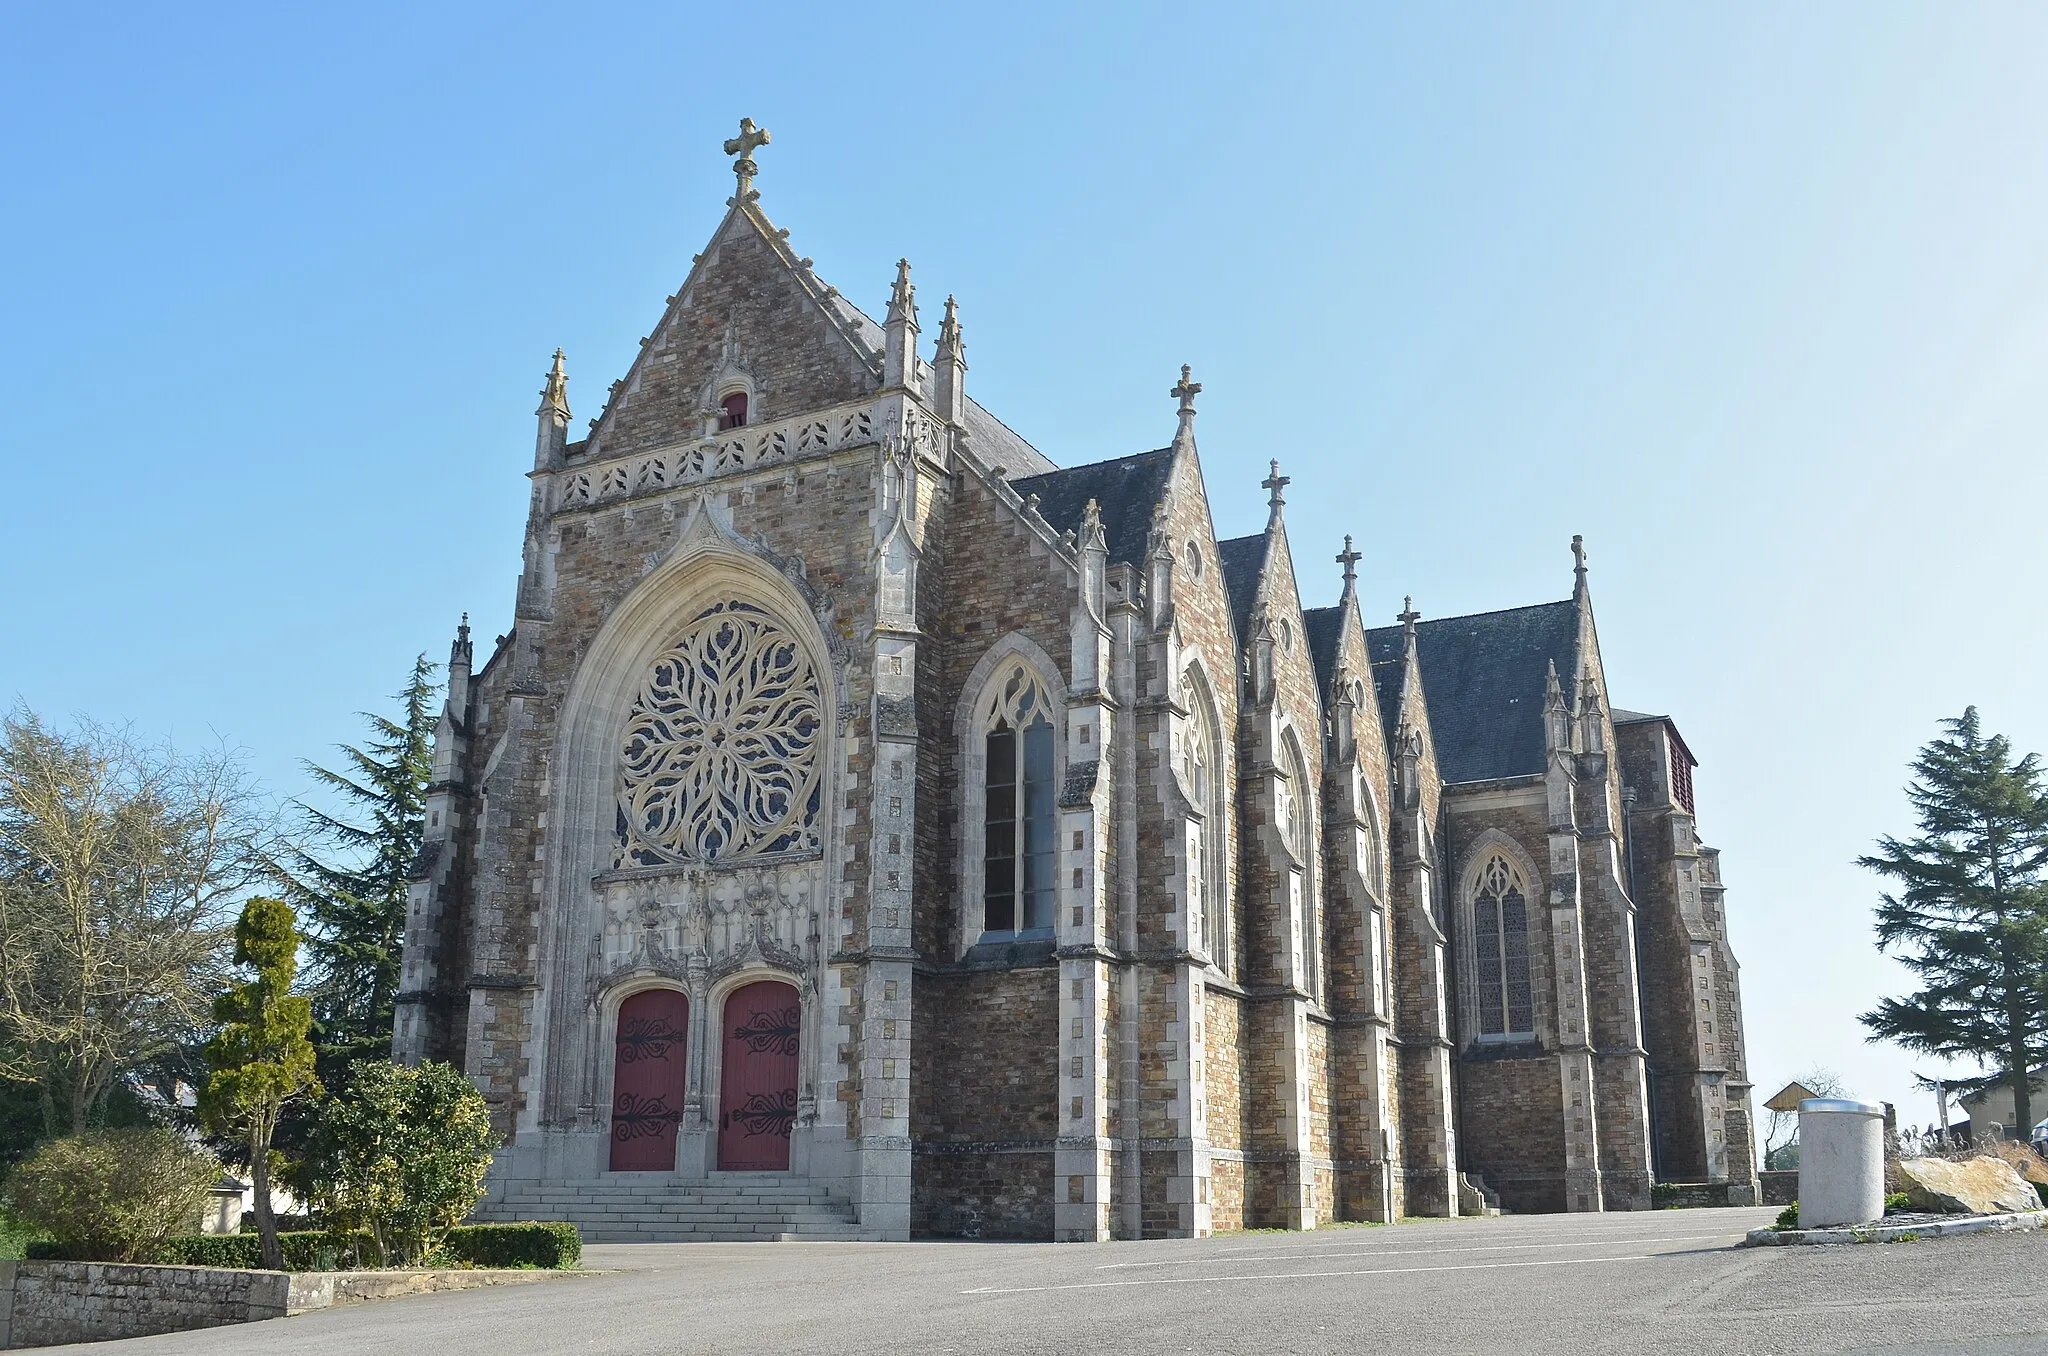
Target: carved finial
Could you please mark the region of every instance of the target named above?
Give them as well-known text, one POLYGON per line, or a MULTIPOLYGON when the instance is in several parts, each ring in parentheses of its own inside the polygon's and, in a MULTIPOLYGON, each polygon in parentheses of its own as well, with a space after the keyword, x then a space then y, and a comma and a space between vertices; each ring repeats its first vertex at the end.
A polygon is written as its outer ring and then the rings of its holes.
POLYGON ((1347 591, 1355 585, 1356 577, 1355 564, 1363 557, 1353 549, 1353 537, 1347 533, 1344 539, 1344 549, 1335 558, 1342 568, 1344 583, 1347 591))
POLYGON ((1586 586, 1587 576, 1586 554, 1582 536, 1576 534, 1572 537, 1571 548, 1574 558, 1575 590, 1583 592, 1586 586))
POLYGON ((542 393, 542 404, 536 414, 557 414, 565 421, 570 417, 566 391, 565 354, 559 346, 554 353, 551 368, 547 376, 542 393))
POLYGON ((955 296, 949 294, 946 299, 944 316, 937 340, 937 357, 940 362, 957 361, 964 365, 964 346, 955 296))
POLYGON ((1196 411, 1195 398, 1203 389, 1201 384, 1191 379, 1191 365, 1183 364, 1180 381, 1167 393, 1179 401, 1177 440, 1191 439, 1196 411))
POLYGON ((1097 500, 1091 497, 1085 504, 1080 529, 1080 535, 1084 541, 1099 535, 1102 531, 1100 510, 1097 500))
POLYGON ((467 611, 462 613, 456 637, 451 647, 450 667, 462 666, 466 668, 471 662, 473 654, 467 611))
POLYGON ((1412 597, 1404 597, 1404 607, 1402 612, 1398 614, 1396 619, 1402 624, 1405 638, 1413 640, 1416 630, 1416 624, 1421 618, 1421 614, 1414 609, 1412 603, 1412 597))
POLYGON ((1276 512, 1284 505, 1284 488, 1291 483, 1291 478, 1280 475, 1278 461, 1273 459, 1270 463, 1270 473, 1268 478, 1261 482, 1262 487, 1269 489, 1269 509, 1276 512))
POLYGON ((911 271, 907 259, 899 259, 897 274, 892 289, 891 299, 887 319, 894 319, 904 316, 915 318, 914 286, 910 277, 911 271))
POLYGON ((910 268, 907 259, 900 259, 886 314, 883 359, 884 386, 888 388, 909 387, 916 384, 919 363, 917 355, 918 322, 914 286, 910 279, 910 268))
POLYGON ((752 181, 759 168, 751 156, 755 149, 772 142, 771 134, 764 128, 757 128, 752 118, 741 118, 738 136, 724 142, 724 153, 739 156, 734 165, 737 181, 737 196, 742 202, 753 196, 752 181))

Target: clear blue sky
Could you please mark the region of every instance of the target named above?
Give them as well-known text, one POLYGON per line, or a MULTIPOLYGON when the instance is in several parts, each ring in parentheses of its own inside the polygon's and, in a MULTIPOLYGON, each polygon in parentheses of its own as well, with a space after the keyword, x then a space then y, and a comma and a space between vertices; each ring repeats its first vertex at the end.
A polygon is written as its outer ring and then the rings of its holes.
POLYGON ((1289 514, 1310 606, 1335 598, 1340 535, 1359 537, 1363 592, 1379 623, 1409 594, 1432 617, 1564 597, 1571 533, 1584 533, 1615 703, 1675 715, 1700 758, 1701 832, 1723 850, 1760 1092, 1819 1062, 1927 1121, 1905 1054, 1864 1044, 1853 1016, 1902 980, 1870 943, 1874 883, 1850 863, 1880 832, 1905 829, 1904 765, 1944 718, 1973 702, 2024 748, 2045 749, 2042 531, 2048 500, 2048 9, 2033 5, 1857 4, 1303 6, 646 6, 7 7, 0 67, 0 305, 12 397, 0 448, 8 513, 0 550, 0 694, 50 714, 131 720, 145 736, 238 743, 275 795, 303 793, 298 759, 327 757, 470 609, 484 639, 509 625, 537 392, 551 350, 566 347, 580 428, 719 219, 731 180, 719 144, 746 113, 775 133, 760 157, 765 206, 827 279, 879 315, 896 257, 909 255, 927 300, 959 294, 976 395, 1066 465, 1161 445, 1174 425, 1167 389, 1184 360, 1204 383, 1200 436, 1224 533, 1259 527, 1267 458, 1295 477, 1289 514))

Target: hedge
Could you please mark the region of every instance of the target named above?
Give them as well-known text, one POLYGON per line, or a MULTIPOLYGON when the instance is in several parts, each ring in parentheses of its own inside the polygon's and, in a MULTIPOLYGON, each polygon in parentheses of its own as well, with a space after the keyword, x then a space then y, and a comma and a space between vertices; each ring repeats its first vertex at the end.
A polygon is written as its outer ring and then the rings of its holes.
POLYGON ((571 1269, 580 1263, 581 1237, 574 1223, 557 1221, 478 1225, 454 1228, 444 1236, 437 1255, 456 1265, 486 1268, 506 1268, 571 1269))
MULTIPOLYGON (((432 1261, 450 1267, 572 1269, 580 1263, 581 1240, 575 1224, 553 1221, 463 1226, 447 1231, 432 1261)), ((255 1234, 173 1236, 157 1247, 146 1260, 154 1264, 253 1269, 260 1268, 260 1241, 255 1234)), ((346 1247, 330 1233, 311 1231, 279 1234, 286 1271, 340 1270, 349 1264, 346 1247)), ((100 1260, 67 1256, 67 1250, 54 1243, 39 1240, 28 1245, 25 1253, 31 1260, 100 1260)), ((358 1236, 367 1245, 367 1234, 358 1236)))

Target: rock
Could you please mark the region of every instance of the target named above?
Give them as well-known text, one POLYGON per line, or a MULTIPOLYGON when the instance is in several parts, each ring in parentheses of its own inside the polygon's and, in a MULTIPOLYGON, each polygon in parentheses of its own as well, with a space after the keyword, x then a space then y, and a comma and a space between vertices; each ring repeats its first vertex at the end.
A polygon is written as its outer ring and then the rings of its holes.
POLYGON ((1983 1155, 1961 1162, 1935 1158, 1904 1159, 1899 1167, 1912 1208, 1942 1213, 1991 1214, 2040 1209, 2043 1203, 2032 1185, 2002 1158, 1983 1155))

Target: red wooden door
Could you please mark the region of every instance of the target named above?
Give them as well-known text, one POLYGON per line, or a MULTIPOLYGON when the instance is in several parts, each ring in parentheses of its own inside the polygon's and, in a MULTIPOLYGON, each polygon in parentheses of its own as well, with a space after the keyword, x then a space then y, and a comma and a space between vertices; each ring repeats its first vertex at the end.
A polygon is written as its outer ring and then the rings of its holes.
POLYGON ((788 1170, 790 1137, 796 1114, 800 1023, 799 995, 793 986, 774 981, 762 981, 743 986, 729 995, 724 1004, 719 1146, 719 1167, 724 1170, 788 1170))
POLYGON ((614 1090, 609 1167, 614 1171, 674 1171, 677 1133, 684 1100, 688 1000, 682 993, 664 988, 631 994, 620 1007, 616 1037, 614 1090))

